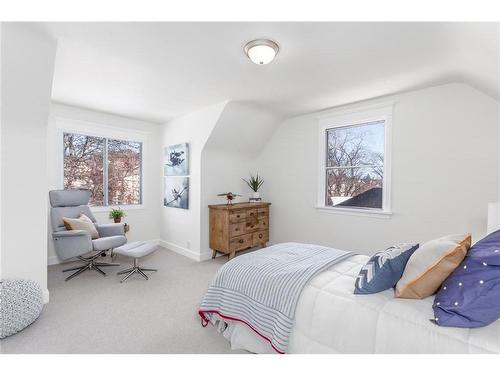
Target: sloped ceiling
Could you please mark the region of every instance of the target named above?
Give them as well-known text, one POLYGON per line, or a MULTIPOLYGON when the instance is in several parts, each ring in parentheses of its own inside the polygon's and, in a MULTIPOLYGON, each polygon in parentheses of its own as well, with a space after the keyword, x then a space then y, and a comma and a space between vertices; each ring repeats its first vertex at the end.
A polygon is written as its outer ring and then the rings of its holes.
POLYGON ((205 106, 226 100, 242 101, 262 107, 283 118, 352 102, 418 88, 450 82, 464 82, 496 98, 500 99, 500 29, 497 23, 198 23, 46 23, 36 25, 59 39, 52 100, 160 123, 205 106), (272 64, 261 66, 253 65, 242 52, 246 41, 262 37, 272 38, 281 46, 280 53, 272 64))
POLYGON ((277 117, 268 111, 258 108, 247 103, 230 101, 226 105, 212 131, 204 147, 204 151, 213 150, 220 152, 232 153, 249 156, 250 157, 258 155, 280 123, 277 117))

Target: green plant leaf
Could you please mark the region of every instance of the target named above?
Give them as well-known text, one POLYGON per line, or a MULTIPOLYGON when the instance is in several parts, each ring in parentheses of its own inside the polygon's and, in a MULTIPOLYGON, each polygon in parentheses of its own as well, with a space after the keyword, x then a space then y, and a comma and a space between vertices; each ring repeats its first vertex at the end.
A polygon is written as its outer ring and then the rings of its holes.
POLYGON ((258 174, 255 176, 254 177, 251 173, 250 176, 250 178, 248 180, 243 178, 242 179, 250 188, 252 190, 255 192, 259 192, 258 191, 262 185, 263 185, 264 181, 258 174))
POLYGON ((119 207, 117 208, 112 208, 109 214, 109 218, 112 219, 125 217, 126 215, 125 211, 119 207))

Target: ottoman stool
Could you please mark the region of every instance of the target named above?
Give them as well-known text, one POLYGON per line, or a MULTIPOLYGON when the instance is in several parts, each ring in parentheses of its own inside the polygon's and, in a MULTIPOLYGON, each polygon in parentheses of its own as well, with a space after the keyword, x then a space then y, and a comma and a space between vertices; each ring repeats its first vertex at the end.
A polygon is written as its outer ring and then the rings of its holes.
POLYGON ((149 244, 145 242, 133 242, 114 249, 114 253, 122 255, 129 257, 134 258, 133 267, 119 272, 117 273, 118 275, 125 274, 127 275, 120 281, 122 283, 135 273, 137 273, 144 277, 147 281, 149 279, 147 275, 143 272, 148 271, 156 272, 156 269, 144 268, 139 267, 138 259, 142 257, 148 255, 157 250, 157 245, 153 244, 149 244))

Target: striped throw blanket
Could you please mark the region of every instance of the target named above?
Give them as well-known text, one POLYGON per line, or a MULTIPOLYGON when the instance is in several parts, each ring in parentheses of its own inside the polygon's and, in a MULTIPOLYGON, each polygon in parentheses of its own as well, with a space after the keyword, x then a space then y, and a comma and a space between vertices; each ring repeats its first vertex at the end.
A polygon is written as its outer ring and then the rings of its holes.
POLYGON ((243 322, 263 338, 267 340, 278 353, 285 353, 288 345, 289 338, 293 325, 296 307, 301 291, 309 280, 322 271, 354 254, 322 246, 296 243, 283 243, 237 257, 224 265, 218 272, 203 300, 199 312, 205 327, 211 319, 213 314, 217 314, 222 319, 243 322))

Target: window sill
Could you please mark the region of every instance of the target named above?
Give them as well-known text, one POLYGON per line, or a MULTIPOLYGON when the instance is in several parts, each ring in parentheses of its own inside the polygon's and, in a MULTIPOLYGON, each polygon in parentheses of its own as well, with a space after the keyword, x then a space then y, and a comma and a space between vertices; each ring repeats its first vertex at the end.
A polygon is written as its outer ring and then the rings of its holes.
MULTIPOLYGON (((94 213, 108 212, 113 208, 119 207, 116 205, 111 205, 113 206, 90 206, 91 211, 94 213)), ((139 204, 141 205, 122 205, 118 206, 122 209, 125 211, 137 210, 141 210, 145 209, 145 205, 139 204)))
POLYGON ((366 209, 344 208, 334 207, 320 206, 316 206, 316 210, 320 211, 335 214, 339 214, 356 216, 369 217, 373 217, 386 219, 390 219, 392 215, 391 211, 374 210, 366 209))

